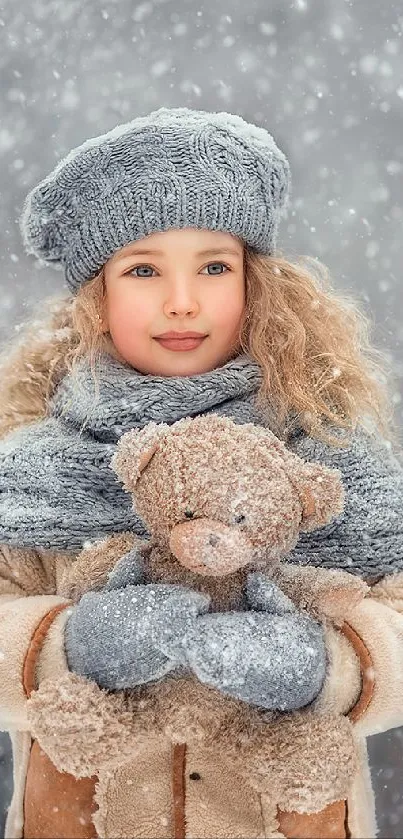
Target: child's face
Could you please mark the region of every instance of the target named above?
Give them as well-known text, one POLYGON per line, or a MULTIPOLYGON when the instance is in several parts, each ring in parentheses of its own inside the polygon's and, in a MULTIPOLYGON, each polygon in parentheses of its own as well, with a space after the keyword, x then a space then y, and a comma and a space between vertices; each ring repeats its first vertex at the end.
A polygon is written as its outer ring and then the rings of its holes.
POLYGON ((240 326, 245 304, 244 258, 242 241, 230 233, 191 228, 175 229, 151 234, 116 251, 105 266, 106 304, 104 316, 105 329, 109 331, 116 349, 126 361, 141 372, 164 376, 185 376, 209 371, 225 363, 237 352, 240 326), (160 343, 155 337, 170 331, 194 331, 207 335, 196 348, 177 351, 160 343), (162 253, 139 253, 145 249, 158 250, 162 253), (212 253, 203 255, 198 252, 211 248, 212 253), (225 248, 231 248, 234 253, 226 253, 225 248))

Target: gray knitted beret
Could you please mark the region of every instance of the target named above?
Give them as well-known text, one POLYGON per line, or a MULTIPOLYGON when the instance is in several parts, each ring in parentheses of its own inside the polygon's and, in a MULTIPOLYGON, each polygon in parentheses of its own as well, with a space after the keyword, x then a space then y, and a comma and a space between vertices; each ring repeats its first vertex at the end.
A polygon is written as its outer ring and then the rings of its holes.
POLYGON ((145 116, 136 118, 84 143, 70 152, 26 197, 20 219, 20 228, 26 250, 46 263, 52 263, 65 270, 66 284, 75 293, 82 283, 94 276, 116 250, 151 233, 174 228, 193 227, 230 232, 260 253, 273 254, 280 220, 287 210, 291 181, 289 162, 267 130, 245 122, 239 115, 192 110, 185 107, 168 109, 163 107, 145 116))

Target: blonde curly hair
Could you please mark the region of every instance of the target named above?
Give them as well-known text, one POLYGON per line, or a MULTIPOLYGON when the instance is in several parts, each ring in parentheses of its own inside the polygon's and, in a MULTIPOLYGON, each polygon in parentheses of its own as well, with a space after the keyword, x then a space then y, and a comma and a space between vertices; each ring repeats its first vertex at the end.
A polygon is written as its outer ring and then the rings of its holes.
MULTIPOLYGON (((275 400, 277 411, 277 435, 286 440, 296 422, 307 433, 332 445, 347 446, 349 433, 359 424, 380 432, 392 445, 398 442, 392 398, 393 379, 387 355, 370 343, 371 321, 351 294, 343 293, 332 288, 327 267, 313 257, 300 257, 292 263, 280 252, 273 256, 258 254, 245 245, 244 258, 246 289, 246 305, 239 338, 240 348, 258 362, 263 372, 263 381, 257 397, 261 409, 275 400), (348 432, 345 441, 331 433, 331 424, 348 432), (295 422, 289 421, 292 411, 295 422)), ((97 380, 97 364, 101 352, 106 352, 122 361, 109 334, 101 330, 106 291, 104 274, 102 270, 83 285, 75 296, 42 300, 29 323, 25 324, 16 343, 5 344, 0 359, 0 438, 14 428, 46 415, 50 397, 63 376, 74 369, 75 362, 84 355, 89 358, 95 384, 97 380)))

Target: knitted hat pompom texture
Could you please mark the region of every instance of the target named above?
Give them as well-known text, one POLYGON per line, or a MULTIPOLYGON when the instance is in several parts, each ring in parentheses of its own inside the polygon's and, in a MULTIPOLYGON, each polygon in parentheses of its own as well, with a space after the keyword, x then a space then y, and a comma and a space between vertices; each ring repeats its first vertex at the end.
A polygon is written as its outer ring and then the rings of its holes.
POLYGON ((162 107, 146 116, 140 116, 84 143, 74 149, 26 196, 19 222, 26 252, 64 271, 66 283, 73 293, 96 274, 117 249, 153 233, 175 228, 195 227, 232 233, 258 252, 273 255, 281 218, 287 214, 291 184, 290 166, 286 157, 266 130, 246 122, 242 117, 224 112, 197 111, 185 107, 169 108, 162 107))

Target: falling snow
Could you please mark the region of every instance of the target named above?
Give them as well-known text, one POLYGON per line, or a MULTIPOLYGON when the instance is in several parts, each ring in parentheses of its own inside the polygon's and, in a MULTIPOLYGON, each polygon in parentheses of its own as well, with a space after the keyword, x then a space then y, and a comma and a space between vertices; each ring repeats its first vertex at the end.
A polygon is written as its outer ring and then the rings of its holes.
MULTIPOLYGON (((291 255, 308 254, 326 263, 337 287, 353 292, 374 315, 374 338, 390 359, 397 377, 392 398, 401 428, 403 417, 402 224, 402 185, 403 13, 398 4, 289 0, 207 3, 157 0, 135 3, 130 0, 104 0, 103 4, 38 0, 28 5, 5 0, 0 16, 2 85, 0 148, 2 199, 0 206, 2 304, 0 310, 0 339, 17 336, 33 305, 43 297, 66 292, 61 272, 32 262, 23 252, 16 221, 26 193, 74 145, 161 105, 233 111, 270 130, 289 158, 294 175, 291 210, 280 229, 279 246, 291 255)), ((369 746, 376 795, 380 834, 398 838, 403 832, 402 769, 403 729, 398 729, 370 739, 369 746)), ((8 802, 11 788, 8 740, 0 741, 0 795, 8 802)), ((332 375, 337 378, 341 371, 335 366, 332 375)))

